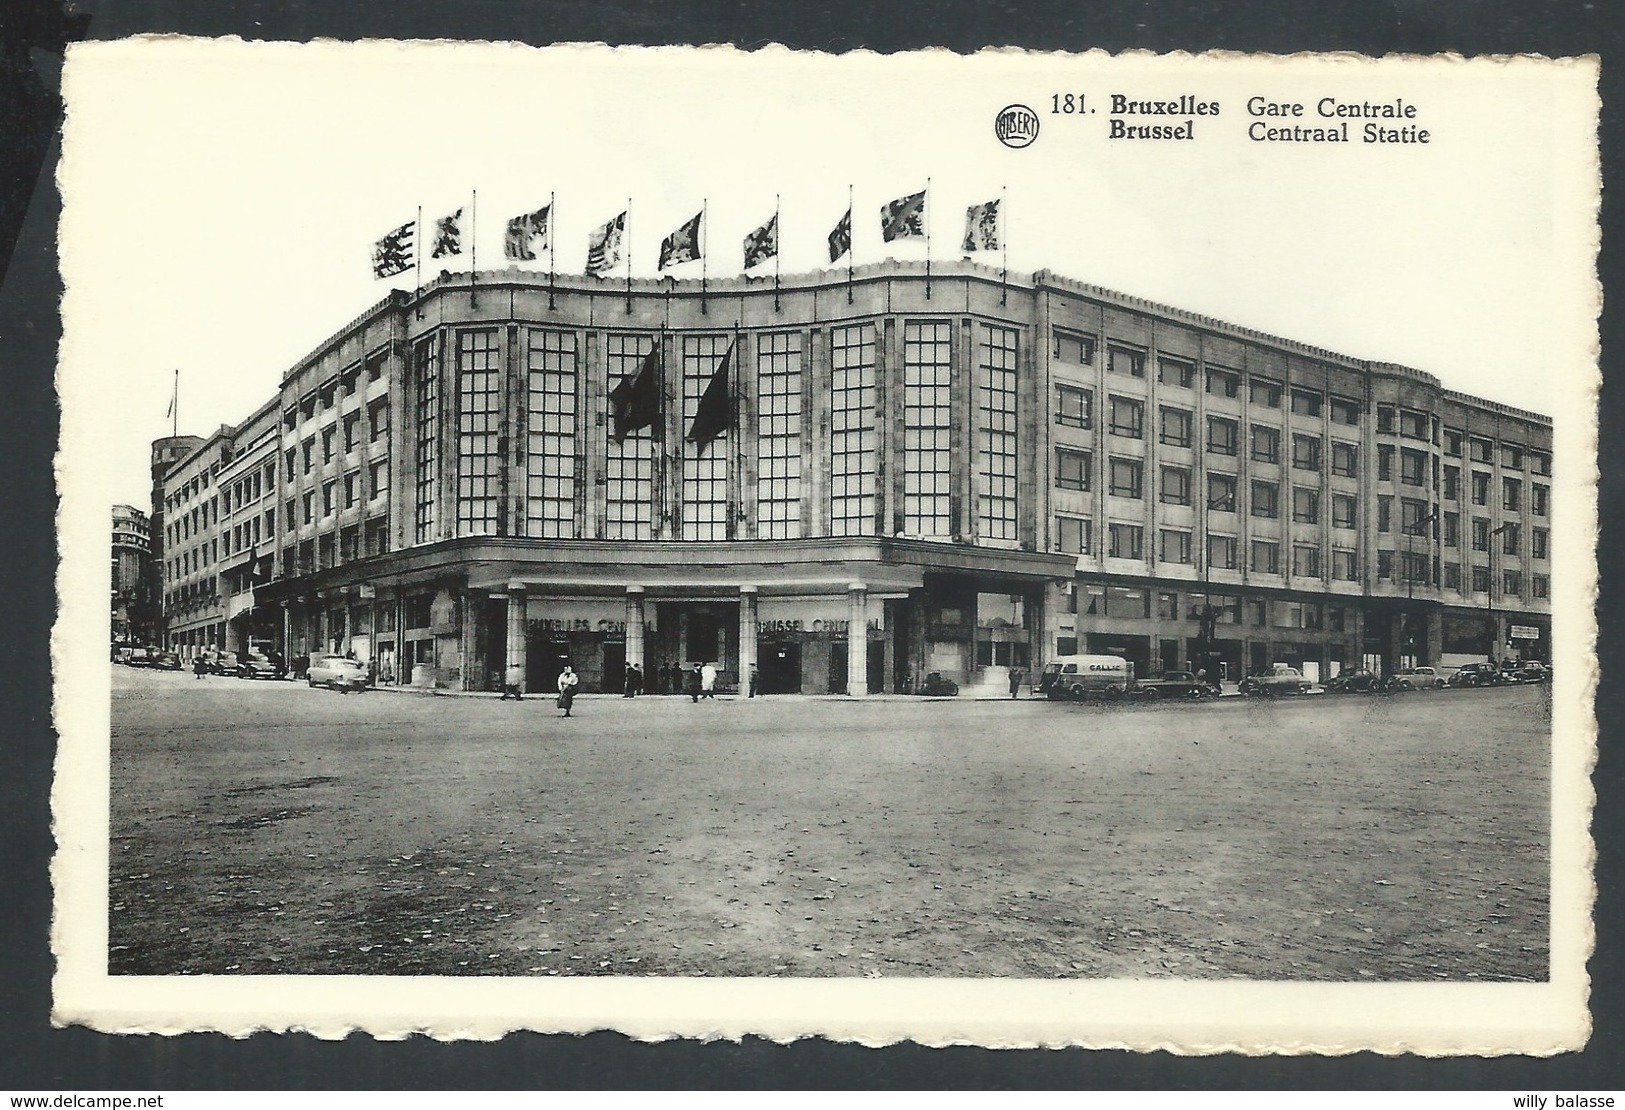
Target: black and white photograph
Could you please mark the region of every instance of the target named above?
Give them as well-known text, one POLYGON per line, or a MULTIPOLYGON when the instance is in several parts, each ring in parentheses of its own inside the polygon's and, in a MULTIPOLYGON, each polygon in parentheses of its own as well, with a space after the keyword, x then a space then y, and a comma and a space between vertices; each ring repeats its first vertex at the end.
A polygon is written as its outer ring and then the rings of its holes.
POLYGON ((56 651, 56 1021, 118 1032, 280 1029, 493 1038, 513 1029, 719 1036, 1292 1052, 1553 1053, 1585 1044, 1594 740, 1598 178, 1594 60, 986 52, 893 54, 151 38, 70 46, 63 75, 61 563, 56 651))

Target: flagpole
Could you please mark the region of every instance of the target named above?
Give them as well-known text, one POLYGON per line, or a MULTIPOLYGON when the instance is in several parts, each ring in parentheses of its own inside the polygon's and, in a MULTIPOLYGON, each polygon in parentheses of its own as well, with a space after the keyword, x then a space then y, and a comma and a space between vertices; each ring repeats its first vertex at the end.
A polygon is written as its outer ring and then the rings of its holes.
POLYGON ((702 315, 708 314, 707 298, 708 251, 706 250, 708 234, 708 198, 702 198, 702 210, 696 246, 700 253, 702 264, 702 286, 700 304, 702 315))
POLYGON ((632 299, 631 295, 632 283, 632 239, 630 233, 630 212, 631 200, 629 196, 625 212, 625 219, 623 225, 623 236, 626 246, 627 260, 625 306, 626 314, 630 315, 632 311, 632 299))
POLYGON ((855 249, 855 223, 853 219, 853 186, 849 181, 849 207, 847 219, 848 225, 848 276, 847 289, 849 306, 854 301, 853 286, 853 269, 855 249))
POLYGON ((178 392, 179 370, 177 366, 174 371, 174 385, 172 397, 172 437, 178 437, 178 392))
POLYGON ((774 289, 775 295, 774 302, 776 314, 781 311, 780 298, 780 287, 781 267, 779 243, 781 235, 780 218, 781 197, 776 193, 775 203, 774 236, 775 279, 774 289))
POLYGON ((477 190, 471 190, 470 221, 470 303, 472 308, 477 306, 476 282, 477 278, 477 190))
POLYGON ((930 180, 928 175, 926 189, 922 199, 922 206, 925 210, 923 214, 924 218, 927 258, 926 263, 925 297, 928 301, 931 297, 931 205, 929 200, 930 180))
POLYGON ((556 205, 556 194, 550 190, 550 201, 548 211, 549 267, 549 309, 556 309, 556 257, 555 253, 557 232, 556 205))
POLYGON ((416 286, 414 298, 417 318, 422 320, 423 316, 421 297, 422 286, 421 275, 422 249, 421 251, 422 212, 421 204, 417 208, 417 216, 413 226, 414 230, 413 239, 415 268, 415 282, 416 286))
POLYGON ((1001 186, 1001 195, 998 218, 996 222, 997 231, 999 235, 1002 254, 1001 277, 1001 306, 1007 305, 1008 283, 1008 235, 1006 222, 1007 218, 1007 186, 1001 186))

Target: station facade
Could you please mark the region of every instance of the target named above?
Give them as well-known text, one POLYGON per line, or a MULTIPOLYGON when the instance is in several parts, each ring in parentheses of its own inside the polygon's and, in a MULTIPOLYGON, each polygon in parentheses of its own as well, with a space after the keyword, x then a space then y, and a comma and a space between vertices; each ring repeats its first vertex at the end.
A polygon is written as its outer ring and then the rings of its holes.
POLYGON ((678 670, 711 661, 730 685, 757 668, 762 692, 908 692, 932 673, 974 687, 1076 651, 1126 655, 1143 675, 1206 661, 1232 676, 1287 661, 1324 680, 1340 669, 1550 655, 1550 419, 1446 389, 1423 371, 1345 356, 1043 273, 1016 278, 976 265, 885 263, 841 273, 706 282, 617 281, 510 270, 443 276, 417 293, 393 292, 286 373, 279 393, 239 426, 212 435, 164 475, 166 604, 171 644, 184 651, 271 645, 288 654, 355 653, 385 682, 490 690, 511 662, 540 690, 569 662, 590 689, 618 689, 626 662, 640 662, 650 689, 670 688, 678 670))

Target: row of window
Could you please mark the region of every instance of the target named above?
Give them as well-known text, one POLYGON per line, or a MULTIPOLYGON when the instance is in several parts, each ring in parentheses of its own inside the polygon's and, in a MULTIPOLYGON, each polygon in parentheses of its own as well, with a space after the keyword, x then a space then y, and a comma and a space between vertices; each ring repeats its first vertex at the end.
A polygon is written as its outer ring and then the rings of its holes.
POLYGON ((289 498, 284 509, 285 531, 292 532, 302 525, 309 525, 343 510, 349 510, 360 504, 363 498, 369 502, 387 495, 389 482, 388 459, 373 461, 368 470, 363 485, 363 474, 358 470, 349 472, 340 479, 331 479, 323 482, 319 490, 306 490, 297 501, 289 498))
MULTIPOLYGON (((284 452, 284 475, 288 483, 294 482, 297 474, 309 474, 317 467, 319 458, 321 466, 331 464, 341 453, 348 454, 360 447, 362 413, 359 409, 344 414, 339 423, 329 425, 316 434, 306 438, 296 447, 287 447, 284 452)), ((373 443, 386 439, 389 429, 389 408, 387 399, 379 399, 367 407, 366 413, 368 442, 373 443)))
POLYGON ((352 365, 308 394, 297 403, 284 409, 283 420, 285 428, 292 431, 302 422, 314 419, 319 412, 331 409, 361 388, 363 371, 367 383, 380 381, 387 358, 387 352, 380 350, 368 356, 365 362, 352 365))

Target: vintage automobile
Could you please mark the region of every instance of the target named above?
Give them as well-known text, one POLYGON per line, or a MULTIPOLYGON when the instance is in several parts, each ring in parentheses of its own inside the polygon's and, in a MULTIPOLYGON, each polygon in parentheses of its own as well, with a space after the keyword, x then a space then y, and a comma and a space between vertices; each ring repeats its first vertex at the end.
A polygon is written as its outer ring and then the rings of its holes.
POLYGON ((307 675, 308 685, 312 687, 325 686, 346 693, 352 690, 366 690, 368 683, 368 670, 365 664, 357 660, 338 655, 326 655, 312 658, 307 675))
POLYGON ((1187 671, 1168 671, 1159 676, 1136 680, 1133 691, 1136 695, 1147 700, 1155 700, 1163 698, 1200 698, 1210 693, 1211 689, 1206 681, 1187 671))
POLYGON ((205 654, 205 666, 208 674, 220 676, 235 676, 238 672, 238 653, 217 651, 205 654))
POLYGON ((155 649, 148 654, 148 665, 153 668, 158 669, 179 671, 183 668, 180 657, 177 652, 155 649))
POLYGON ((1438 674, 1435 668, 1428 666, 1420 666, 1400 669, 1383 679, 1380 688, 1389 692, 1406 692, 1419 689, 1439 689, 1447 686, 1448 682, 1438 674))
POLYGON ((1367 693, 1378 689, 1380 678, 1370 670, 1358 668, 1343 671, 1325 683, 1325 688, 1328 693, 1367 693))
POLYGON ((1311 690, 1313 685, 1297 668, 1282 664, 1274 664, 1267 670, 1244 678, 1240 684, 1240 692, 1249 697, 1264 696, 1283 696, 1305 694, 1311 690))
POLYGON ((238 664, 237 673, 238 677, 249 679, 273 679, 279 677, 275 666, 266 655, 256 652, 243 654, 238 664))
POLYGON ((1503 685, 1507 683, 1502 672, 1495 664, 1486 662, 1465 664, 1448 681, 1449 686, 1460 688, 1470 688, 1503 685))
POLYGON ((1102 697, 1116 699, 1126 696, 1134 684, 1133 665, 1122 657, 1099 655, 1061 655, 1047 663, 1040 678, 1039 690, 1051 699, 1102 697))

